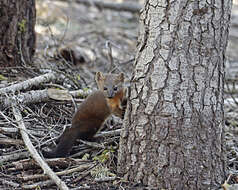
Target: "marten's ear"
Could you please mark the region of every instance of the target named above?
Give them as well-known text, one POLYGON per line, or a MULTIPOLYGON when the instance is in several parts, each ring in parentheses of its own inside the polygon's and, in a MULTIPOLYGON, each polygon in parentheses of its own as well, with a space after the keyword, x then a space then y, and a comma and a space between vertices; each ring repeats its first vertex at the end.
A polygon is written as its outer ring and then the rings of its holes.
POLYGON ((122 83, 124 80, 124 73, 120 73, 119 75, 118 73, 118 78, 122 83))
POLYGON ((95 79, 97 81, 104 80, 105 77, 104 76, 102 73, 103 72, 96 72, 95 79))

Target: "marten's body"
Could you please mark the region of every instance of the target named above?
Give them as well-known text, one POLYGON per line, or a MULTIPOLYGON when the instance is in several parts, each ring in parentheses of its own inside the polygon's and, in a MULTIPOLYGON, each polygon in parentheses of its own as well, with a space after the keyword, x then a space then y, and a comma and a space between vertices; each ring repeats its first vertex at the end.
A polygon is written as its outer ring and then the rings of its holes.
POLYGON ((116 75, 114 74, 109 74, 104 76, 102 73, 98 72, 96 75, 96 80, 99 90, 93 93, 87 97, 83 103, 81 103, 77 111, 73 117, 72 122, 71 128, 67 128, 59 138, 59 142, 56 148, 50 152, 42 151, 43 155, 47 158, 66 157, 70 152, 77 138, 78 139, 87 140, 92 139, 108 117, 112 114, 123 118, 124 114, 125 106, 126 102, 123 85, 124 81, 123 74, 116 75))

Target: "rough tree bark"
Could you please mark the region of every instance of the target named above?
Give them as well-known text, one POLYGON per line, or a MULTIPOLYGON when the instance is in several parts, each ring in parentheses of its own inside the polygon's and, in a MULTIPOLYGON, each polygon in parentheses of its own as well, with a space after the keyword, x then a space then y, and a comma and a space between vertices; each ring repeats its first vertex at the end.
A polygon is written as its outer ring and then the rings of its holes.
POLYGON ((183 0, 172 1, 168 0, 147 0, 141 15, 141 25, 138 51, 134 67, 134 72, 131 81, 131 92, 124 122, 124 129, 121 134, 118 165, 118 171, 128 180, 162 189, 174 189, 178 190, 197 189, 214 189, 224 182, 226 175, 226 169, 223 130, 224 113, 223 108, 223 97, 225 50, 227 45, 231 10, 231 0, 199 0, 195 1, 183 0))
POLYGON ((23 64, 27 64, 31 63, 32 58, 34 54, 35 48, 35 42, 36 38, 34 29, 35 25, 36 12, 35 7, 35 0, 29 0, 25 1, 19 0, 1 0, 0 3, 0 63, 0 67, 7 66, 14 66, 23 64))

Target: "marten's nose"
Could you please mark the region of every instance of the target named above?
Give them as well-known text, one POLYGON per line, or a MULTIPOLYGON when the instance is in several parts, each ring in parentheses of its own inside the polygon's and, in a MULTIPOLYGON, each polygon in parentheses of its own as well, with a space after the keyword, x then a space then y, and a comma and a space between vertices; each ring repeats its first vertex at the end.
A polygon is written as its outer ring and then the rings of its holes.
POLYGON ((114 97, 114 93, 113 89, 108 89, 107 92, 107 97, 109 98, 113 98, 114 97))

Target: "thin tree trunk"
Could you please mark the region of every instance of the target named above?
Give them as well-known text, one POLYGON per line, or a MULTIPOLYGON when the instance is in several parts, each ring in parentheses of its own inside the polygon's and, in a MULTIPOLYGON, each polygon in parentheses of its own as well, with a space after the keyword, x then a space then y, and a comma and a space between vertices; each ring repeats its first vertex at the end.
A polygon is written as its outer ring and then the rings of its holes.
POLYGON ((212 1, 202 0, 195 1, 179 0, 175 1, 147 0, 141 16, 141 26, 138 51, 134 67, 130 96, 124 122, 124 129, 121 134, 118 165, 118 171, 128 180, 162 189, 184 190, 197 189, 214 189, 218 187, 224 182, 226 175, 225 152, 224 148, 223 125, 224 120, 223 101, 224 73, 225 51, 227 44, 231 10, 231 0, 212 1))
POLYGON ((35 25, 36 10, 35 9, 35 0, 10 0, 12 1, 6 0, 1 0, 0 5, 0 63, 0 67, 7 66, 13 66, 25 64, 30 64, 35 50, 35 42, 36 38, 34 29, 35 25))

